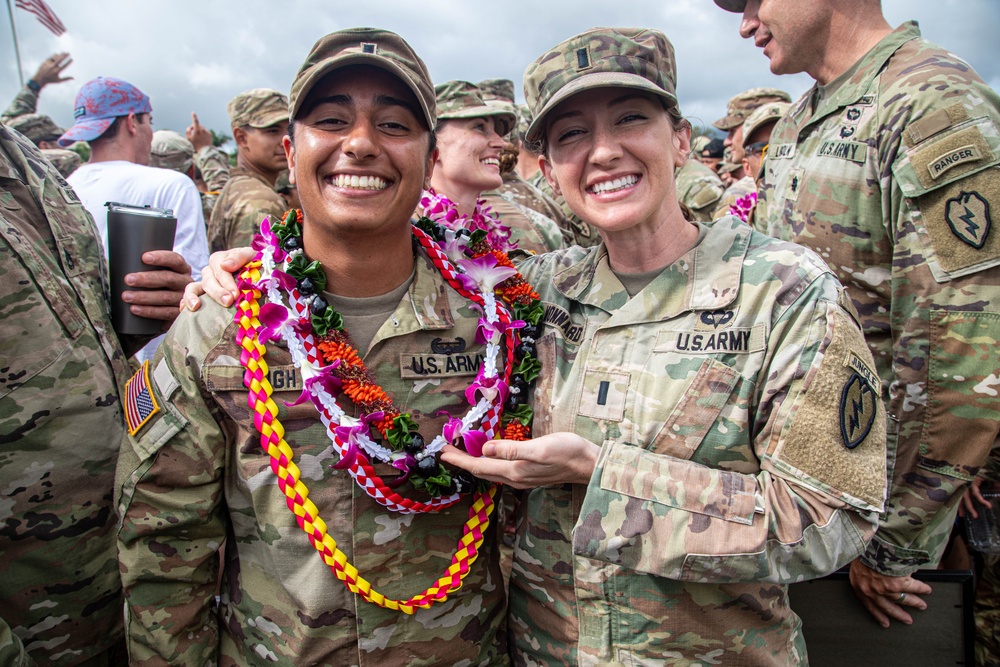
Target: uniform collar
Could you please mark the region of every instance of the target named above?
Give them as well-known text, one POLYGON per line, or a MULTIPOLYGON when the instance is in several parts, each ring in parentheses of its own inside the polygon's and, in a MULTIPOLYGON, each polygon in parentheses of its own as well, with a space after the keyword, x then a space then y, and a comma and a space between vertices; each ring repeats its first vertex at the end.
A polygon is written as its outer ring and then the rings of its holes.
POLYGON ((398 322, 397 333, 401 335, 421 330, 429 331, 450 329, 454 327, 455 321, 451 302, 452 298, 465 301, 462 297, 453 291, 435 267, 423 248, 418 247, 415 260, 416 270, 412 283, 392 316, 398 322))
MULTIPOLYGON (((655 318, 670 318, 687 311, 718 310, 731 304, 738 296, 743 264, 752 229, 733 216, 727 216, 710 225, 695 222, 699 229, 699 242, 694 248, 663 270, 633 301, 638 308, 647 311, 648 298, 657 298, 655 318), (677 288, 682 284, 687 286, 683 292, 677 288)), ((557 272, 552 279, 554 288, 568 298, 610 312, 615 311, 615 317, 635 321, 644 319, 640 312, 629 314, 628 296, 620 281, 610 267, 606 248, 603 241, 580 262, 557 272)))
POLYGON ((816 84, 803 98, 792 112, 798 121, 811 105, 812 100, 816 100, 816 111, 812 114, 811 119, 820 119, 844 107, 856 103, 869 92, 872 78, 883 69, 890 58, 904 44, 921 36, 917 21, 909 21, 901 25, 885 37, 851 67, 831 82, 823 86, 816 84))

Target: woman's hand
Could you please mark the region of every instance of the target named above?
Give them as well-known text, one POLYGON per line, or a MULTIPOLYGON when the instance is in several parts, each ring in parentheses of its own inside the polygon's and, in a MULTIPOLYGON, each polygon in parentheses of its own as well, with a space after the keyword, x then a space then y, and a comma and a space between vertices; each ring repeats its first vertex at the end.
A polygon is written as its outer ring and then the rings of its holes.
POLYGON ((238 296, 238 289, 232 274, 254 258, 256 253, 252 248, 242 247, 213 253, 210 257, 209 265, 203 269, 201 282, 195 282, 188 285, 185 289, 183 298, 180 305, 181 311, 185 306, 195 312, 200 306, 199 296, 206 294, 221 305, 228 307, 235 303, 238 296))
POLYGON ((527 441, 495 440, 483 444, 483 457, 474 457, 453 446, 445 446, 440 457, 444 462, 466 469, 479 478, 508 485, 521 489, 570 483, 587 484, 592 476, 600 450, 599 446, 573 433, 561 432, 546 435, 527 441))

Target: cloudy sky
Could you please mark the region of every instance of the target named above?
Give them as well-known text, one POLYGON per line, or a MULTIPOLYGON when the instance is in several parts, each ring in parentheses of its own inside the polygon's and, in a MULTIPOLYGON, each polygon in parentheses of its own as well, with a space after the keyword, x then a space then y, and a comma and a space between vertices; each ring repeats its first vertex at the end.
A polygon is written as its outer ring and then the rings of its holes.
MULTIPOLYGON (((798 97, 811 83, 807 76, 777 77, 770 74, 765 57, 750 42, 738 38, 738 16, 718 9, 711 0, 632 0, 625 2, 586 0, 504 0, 485 3, 466 0, 373 0, 364 3, 341 0, 240 0, 46 0, 69 30, 57 39, 30 14, 14 9, 25 79, 51 52, 69 51, 75 60, 68 70, 75 80, 44 89, 39 109, 67 127, 72 123, 73 100, 79 85, 96 76, 117 76, 135 84, 152 97, 155 128, 183 131, 195 110, 205 126, 228 132, 227 102, 238 92, 253 87, 272 87, 286 92, 298 67, 318 37, 338 29, 359 26, 383 27, 402 34, 426 62, 435 81, 505 77, 516 81, 520 100, 520 80, 526 65, 561 40, 597 25, 641 26, 662 29, 676 46, 679 72, 679 95, 683 111, 695 124, 706 124, 722 116, 729 96, 753 86, 777 86, 798 97)), ((993 88, 1000 90, 1000 45, 995 34, 1000 22, 1000 0, 882 0, 886 17, 893 26, 909 19, 918 19, 925 37, 955 52, 970 62, 993 88)), ((19 88, 9 21, 5 15, 0 28, 0 103, 6 105, 19 88)))

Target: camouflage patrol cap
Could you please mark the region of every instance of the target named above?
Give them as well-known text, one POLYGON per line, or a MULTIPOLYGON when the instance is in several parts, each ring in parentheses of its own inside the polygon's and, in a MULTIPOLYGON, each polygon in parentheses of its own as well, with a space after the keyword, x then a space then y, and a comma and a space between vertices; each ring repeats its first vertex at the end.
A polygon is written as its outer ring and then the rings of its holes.
POLYGON ((662 32, 649 29, 625 28, 595 28, 575 36, 561 43, 539 58, 526 69, 523 86, 528 106, 534 116, 525 134, 525 140, 533 144, 541 138, 547 114, 563 101, 575 94, 590 89, 612 87, 629 88, 651 92, 665 99, 670 107, 677 108, 676 87, 676 64, 673 46, 662 32))
POLYGON ((354 28, 339 31, 326 35, 315 44, 296 75, 291 87, 289 110, 289 117, 295 119, 312 88, 326 75, 338 69, 353 65, 368 65, 382 69, 399 78, 414 94, 429 130, 436 125, 435 95, 431 78, 425 64, 400 36, 390 31, 372 28, 354 28))
POLYGON ((436 86, 437 121, 456 119, 487 117, 494 117, 499 125, 497 133, 504 137, 512 130, 516 122, 516 115, 511 104, 503 103, 492 106, 485 102, 478 87, 471 83, 464 81, 450 81, 436 86))
POLYGON ((751 112, 743 125, 743 143, 745 147, 750 143, 749 138, 754 131, 769 122, 775 122, 785 115, 792 105, 786 102, 773 102, 761 106, 751 112))
POLYGON ((778 89, 762 87, 758 87, 740 93, 729 100, 727 106, 727 116, 713 122, 714 126, 724 131, 728 131, 741 125, 753 110, 765 104, 773 102, 791 102, 791 98, 788 93, 778 89))
POLYGON ((61 135, 65 133, 65 129, 56 125, 52 118, 43 114, 32 113, 16 117, 9 122, 8 126, 24 135, 36 145, 41 141, 56 141, 61 135))
POLYGON ((79 154, 73 151, 65 149, 40 149, 43 155, 57 170, 65 179, 82 164, 82 159, 79 154))
POLYGON ((255 88, 236 95, 227 105, 232 127, 239 127, 248 126, 259 129, 270 127, 288 119, 288 100, 283 94, 276 90, 264 88, 255 88))
POLYGON ((515 100, 515 95, 514 82, 508 79, 498 78, 494 78, 481 81, 476 85, 479 89, 484 100, 488 102, 497 100, 513 104, 515 100))
POLYGON ((726 11, 737 13, 742 13, 745 8, 747 0, 715 0, 715 4, 726 11))
POLYGON ((168 169, 187 174, 194 163, 194 147, 188 139, 176 132, 169 130, 159 130, 154 132, 151 147, 151 153, 149 165, 153 167, 168 169))

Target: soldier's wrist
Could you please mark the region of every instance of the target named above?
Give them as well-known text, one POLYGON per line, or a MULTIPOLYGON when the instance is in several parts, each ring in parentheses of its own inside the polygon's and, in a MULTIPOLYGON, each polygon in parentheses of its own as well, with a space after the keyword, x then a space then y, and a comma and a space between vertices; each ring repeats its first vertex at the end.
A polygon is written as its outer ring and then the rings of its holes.
POLYGON ((882 539, 876 534, 860 558, 861 563, 870 569, 884 576, 900 577, 910 575, 919 569, 929 564, 930 556, 928 552, 921 550, 905 548, 888 542, 882 539))
POLYGON ((42 87, 35 79, 29 78, 25 84, 27 88, 36 93, 39 93, 42 87))

